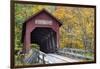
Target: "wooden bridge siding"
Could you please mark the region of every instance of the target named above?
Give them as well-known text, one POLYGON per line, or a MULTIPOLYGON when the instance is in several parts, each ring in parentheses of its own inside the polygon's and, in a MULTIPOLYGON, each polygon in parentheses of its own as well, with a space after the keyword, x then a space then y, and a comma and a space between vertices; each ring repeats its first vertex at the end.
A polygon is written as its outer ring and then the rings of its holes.
POLYGON ((24 47, 23 48, 25 52, 28 52, 29 51, 31 47, 30 48, 31 41, 30 43, 31 34, 30 33, 37 27, 42 27, 46 28, 44 27, 51 28, 55 31, 57 35, 56 34, 57 38, 57 49, 59 46, 59 26, 57 22, 50 17, 49 17, 45 14, 40 14, 42 15, 38 16, 32 20, 31 20, 27 23, 26 24, 26 28, 24 38, 24 45, 23 43, 24 47), (46 20, 44 19, 48 20, 52 20, 53 24, 52 22, 52 25, 39 25, 35 24, 35 19, 42 19, 46 20))

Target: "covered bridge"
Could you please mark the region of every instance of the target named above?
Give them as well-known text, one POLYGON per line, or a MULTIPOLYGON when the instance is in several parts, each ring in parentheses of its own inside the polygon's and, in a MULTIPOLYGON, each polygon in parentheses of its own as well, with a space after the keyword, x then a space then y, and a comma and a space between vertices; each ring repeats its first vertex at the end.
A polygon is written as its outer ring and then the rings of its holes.
POLYGON ((31 47, 31 43, 35 43, 40 45, 40 49, 42 52, 49 53, 54 52, 58 49, 56 48, 59 48, 59 27, 62 25, 60 21, 54 17, 54 16, 44 9, 42 10, 28 19, 23 23, 22 34, 23 51, 23 52, 27 53, 31 48, 30 45, 31 47))

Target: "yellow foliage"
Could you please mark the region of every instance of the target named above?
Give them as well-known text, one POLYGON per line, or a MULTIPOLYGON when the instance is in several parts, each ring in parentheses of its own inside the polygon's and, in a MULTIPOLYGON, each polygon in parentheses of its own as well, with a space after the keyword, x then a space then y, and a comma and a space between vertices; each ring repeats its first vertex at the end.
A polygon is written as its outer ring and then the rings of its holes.
POLYGON ((62 48, 67 47, 71 47, 69 46, 76 48, 84 48, 83 42, 82 39, 84 36, 82 35, 86 35, 85 36, 93 38, 93 34, 94 30, 93 32, 94 24, 94 23, 92 19, 93 19, 94 14, 94 10, 91 8, 77 8, 79 9, 72 7, 63 7, 59 6, 61 7, 57 7, 55 12, 54 13, 55 16, 61 20, 63 20, 63 24, 60 28, 60 47, 62 48), (71 31, 70 33, 66 31, 68 31, 68 26, 72 26, 71 31), (74 36, 74 40, 69 37, 70 35, 74 35, 73 38, 74 36), (68 34, 69 36, 67 36, 68 34), (80 40, 77 40, 78 39, 80 40))
POLYGON ((58 11, 57 9, 54 14, 58 19, 60 19, 64 18, 65 14, 66 14, 65 9, 65 7, 57 7, 58 11))
POLYGON ((85 16, 91 16, 89 15, 93 14, 93 12, 94 12, 92 8, 82 8, 81 11, 82 11, 82 15, 85 16))
POLYGON ((60 46, 62 48, 66 47, 70 47, 74 48, 83 49, 84 47, 82 42, 77 40, 72 40, 66 39, 68 40, 64 39, 66 40, 61 41, 60 46))

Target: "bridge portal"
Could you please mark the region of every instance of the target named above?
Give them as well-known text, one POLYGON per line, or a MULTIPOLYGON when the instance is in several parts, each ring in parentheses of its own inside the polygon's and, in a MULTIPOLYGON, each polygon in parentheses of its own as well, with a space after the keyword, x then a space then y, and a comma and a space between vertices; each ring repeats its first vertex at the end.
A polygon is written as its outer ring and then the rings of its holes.
POLYGON ((40 50, 46 53, 48 53, 55 52, 58 47, 59 49, 59 27, 62 25, 60 21, 47 11, 44 9, 39 12, 35 14, 28 19, 23 23, 22 34, 23 51, 23 52, 27 53, 31 48, 31 43, 35 43, 40 45, 40 50))
POLYGON ((40 47, 40 49, 41 51, 46 53, 55 52, 55 51, 57 47, 57 43, 55 42, 57 42, 56 37, 56 32, 54 31, 50 28, 44 28, 38 27, 34 29, 31 33, 31 43, 35 43, 39 45, 40 47))

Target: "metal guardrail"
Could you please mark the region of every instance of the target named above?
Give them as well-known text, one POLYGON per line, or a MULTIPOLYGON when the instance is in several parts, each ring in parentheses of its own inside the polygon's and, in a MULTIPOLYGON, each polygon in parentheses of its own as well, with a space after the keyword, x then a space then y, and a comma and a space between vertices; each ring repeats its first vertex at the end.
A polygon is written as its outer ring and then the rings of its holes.
POLYGON ((24 64, 32 64, 36 63, 43 64, 48 64, 49 62, 46 58, 47 54, 45 54, 45 53, 38 50, 37 49, 33 50, 32 49, 28 52, 30 53, 23 54, 19 54, 19 55, 24 57, 21 58, 21 60, 23 63, 24 64))
POLYGON ((62 48, 64 49, 59 49, 58 52, 59 54, 63 54, 70 57, 81 59, 89 59, 93 60, 94 58, 95 57, 87 56, 86 57, 86 53, 90 52, 86 50, 86 51, 81 49, 77 49, 69 48, 62 48))
POLYGON ((23 62, 26 64, 38 63, 37 62, 39 54, 37 50, 32 50, 32 49, 28 52, 30 53, 25 54, 24 57, 23 62))

